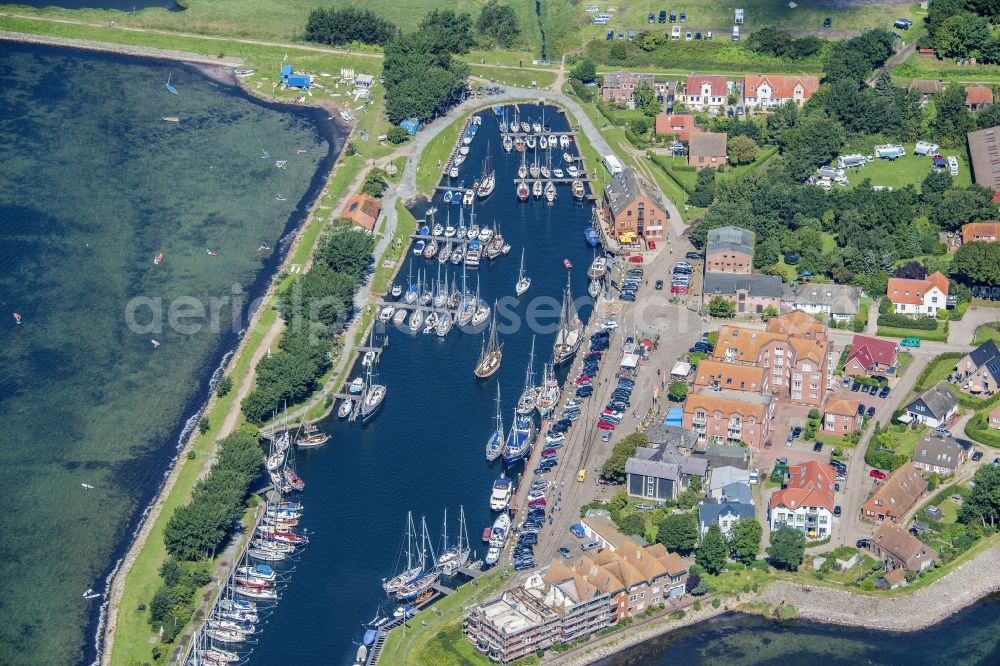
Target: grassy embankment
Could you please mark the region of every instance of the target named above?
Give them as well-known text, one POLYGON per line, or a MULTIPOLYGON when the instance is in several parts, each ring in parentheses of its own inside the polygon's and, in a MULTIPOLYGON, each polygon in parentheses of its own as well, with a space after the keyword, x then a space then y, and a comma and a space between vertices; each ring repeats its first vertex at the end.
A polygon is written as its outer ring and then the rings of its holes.
POLYGON ((1000 83, 1000 65, 959 65, 949 59, 939 60, 933 56, 924 56, 914 52, 893 71, 893 78, 897 85, 907 85, 913 78, 928 79, 940 79, 947 83, 960 84, 968 84, 981 83, 989 85, 1000 83))

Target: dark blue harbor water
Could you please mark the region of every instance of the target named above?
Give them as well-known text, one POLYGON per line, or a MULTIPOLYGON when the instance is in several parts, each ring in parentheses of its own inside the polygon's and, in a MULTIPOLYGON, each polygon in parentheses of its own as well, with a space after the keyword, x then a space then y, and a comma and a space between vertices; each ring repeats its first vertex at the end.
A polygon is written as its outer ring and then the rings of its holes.
MULTIPOLYGON (((366 426, 332 420, 322 425, 333 437, 322 449, 299 454, 299 472, 308 485, 302 498, 306 511, 301 525, 313 534, 277 609, 267 624, 252 657, 254 663, 350 663, 363 632, 361 623, 372 617, 380 603, 391 613, 379 582, 391 576, 409 510, 427 517, 428 528, 438 543, 444 507, 448 507, 450 537, 456 532, 459 505, 464 505, 469 533, 481 559, 485 554, 480 534, 493 520, 488 505, 492 482, 502 470, 502 460, 487 464, 483 450, 492 426, 497 379, 501 387, 505 428, 510 422, 512 410, 522 388, 533 334, 526 325, 514 326, 510 317, 502 317, 503 363, 496 376, 479 382, 473 374, 482 338, 453 331, 447 338, 389 330, 389 345, 379 369, 380 380, 388 386, 388 398, 380 414, 366 426)), ((592 205, 574 202, 568 185, 559 186, 559 197, 552 206, 543 200, 518 203, 513 189, 520 154, 503 152, 494 113, 482 111, 483 125, 461 170, 467 184, 479 176, 488 144, 497 173, 496 191, 484 202, 475 204, 476 218, 480 226, 497 221, 512 251, 468 274, 471 289, 479 277, 481 296, 488 301, 514 295, 522 247, 532 286, 512 314, 523 318, 527 304, 540 300, 546 326, 536 339, 536 371, 551 357, 561 293, 568 277, 561 260, 571 259, 574 296, 586 298, 586 270, 593 256, 582 235, 591 218, 592 205)), ((554 132, 568 129, 566 118, 547 106, 544 113, 554 132)), ((456 227, 459 206, 446 206, 436 195, 437 219, 443 223, 448 209, 456 227)), ((435 278, 439 262, 413 258, 412 271, 422 268, 435 278)), ((522 106, 526 116, 541 118, 542 106, 522 106)), ((410 268, 404 265, 400 278, 405 284, 410 268)), ((589 316, 590 306, 580 308, 583 318, 589 316)))
POLYGON ((262 241, 280 250, 286 246, 344 141, 322 112, 263 104, 185 64, 4 42, 0 55, 0 336, 0 498, 7 509, 0 514, 0 664, 72 664, 91 659, 101 600, 83 600, 84 589, 104 590, 106 577, 125 549, 144 507, 161 485, 183 429, 207 395, 209 380, 244 324, 229 326, 264 289, 281 259, 281 252, 257 252, 262 241), (170 325, 171 306, 212 308, 212 298, 221 305, 218 327, 205 317, 183 320, 197 329, 170 325), (129 326, 128 303, 142 303, 134 312, 137 327, 129 326), (180 94, 171 96, 163 86, 169 75, 180 94), (162 330, 147 328, 162 313, 162 330), (180 123, 164 122, 162 116, 179 116, 180 123), (234 291, 246 293, 241 303, 232 298, 234 291), (165 260, 157 266, 152 259, 162 251, 165 260), (275 168, 275 159, 288 159, 283 168, 275 168))
POLYGON ((880 632, 801 621, 775 622, 755 615, 729 614, 663 636, 598 662, 596 666, 705 666, 723 664, 739 664, 756 666, 821 664, 827 666, 883 665, 888 666, 935 666, 941 664, 968 666, 1000 663, 1000 596, 992 596, 928 629, 904 634, 880 632))

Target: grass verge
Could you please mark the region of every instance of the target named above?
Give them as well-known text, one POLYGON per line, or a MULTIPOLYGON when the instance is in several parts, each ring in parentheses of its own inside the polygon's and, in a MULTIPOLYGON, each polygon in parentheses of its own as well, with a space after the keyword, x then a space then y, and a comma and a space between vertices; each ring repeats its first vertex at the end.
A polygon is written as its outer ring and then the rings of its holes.
POLYGON ((877 335, 883 337, 891 337, 902 338, 913 337, 928 341, 932 341, 947 342, 948 333, 944 329, 943 323, 938 320, 936 329, 932 331, 930 330, 902 328, 883 326, 878 327, 877 335))

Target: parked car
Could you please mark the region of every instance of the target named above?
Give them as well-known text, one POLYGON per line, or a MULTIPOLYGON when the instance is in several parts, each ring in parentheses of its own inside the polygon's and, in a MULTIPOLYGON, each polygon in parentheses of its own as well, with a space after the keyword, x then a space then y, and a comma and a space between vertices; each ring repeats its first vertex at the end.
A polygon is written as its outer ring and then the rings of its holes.
POLYGON ((786 441, 786 447, 791 447, 793 443, 794 439, 792 435, 789 435, 786 441))
POLYGON ((890 392, 890 388, 888 386, 884 386, 879 393, 879 397, 883 399, 889 396, 890 392))
POLYGON ((877 469, 874 469, 869 472, 870 477, 881 480, 887 479, 887 475, 883 472, 877 469))
POLYGON ((568 548, 564 547, 560 547, 557 552, 565 559, 571 559, 573 556, 571 552, 568 548))
POLYGON ((649 24, 653 24, 655 22, 656 18, 654 13, 649 11, 648 15, 647 20, 649 24))
POLYGON ((822 442, 816 441, 813 447, 813 451, 815 452, 819 452, 822 450, 822 446, 823 446, 822 442))
POLYGON ((832 25, 832 18, 830 17, 826 17, 823 22, 823 27, 826 28, 830 28, 832 25))
POLYGON ((681 23, 685 23, 687 19, 686 17, 686 13, 682 11, 680 14, 680 18, 679 19, 681 23))
POLYGON ((875 414, 876 410, 874 406, 869 406, 866 411, 866 415, 868 418, 872 418, 875 414))
POLYGON ((972 460, 977 462, 982 459, 983 455, 983 452, 977 450, 972 454, 971 458, 972 460))
POLYGON ((920 338, 914 337, 906 337, 901 340, 900 343, 901 346, 906 347, 919 348, 921 344, 920 338))
POLYGON ((905 18, 898 18, 893 25, 894 28, 905 30, 909 30, 912 25, 912 20, 905 18))
POLYGON ((870 544, 870 540, 866 538, 861 538, 856 543, 856 547, 859 549, 863 549, 868 548, 870 544))
POLYGON ((581 544, 581 550, 586 551, 593 549, 599 546, 596 541, 589 541, 581 544))
POLYGON ((661 10, 659 13, 658 21, 661 25, 662 24, 666 22, 666 17, 667 13, 666 10, 661 10))
POLYGON ((842 514, 842 509, 840 505, 835 505, 833 513, 834 518, 835 517, 840 517, 842 514))
POLYGON ((844 388, 848 388, 851 384, 851 380, 852 381, 850 376, 844 376, 843 379, 842 384, 844 388))
POLYGON ((857 410, 857 414, 858 416, 862 416, 865 412, 866 407, 863 403, 859 403, 857 410))
POLYGON ((662 290, 664 285, 664 284, 663 280, 657 280, 654 285, 656 290, 662 290))
POLYGON ((861 389, 861 384, 857 382, 854 382, 851 387, 851 391, 853 392, 857 392, 861 389))
POLYGON ((802 428, 798 426, 796 426, 792 429, 791 434, 792 438, 799 438, 802 432, 802 428))
POLYGON ((699 260, 703 258, 700 252, 690 251, 686 253, 685 258, 693 260, 699 260))

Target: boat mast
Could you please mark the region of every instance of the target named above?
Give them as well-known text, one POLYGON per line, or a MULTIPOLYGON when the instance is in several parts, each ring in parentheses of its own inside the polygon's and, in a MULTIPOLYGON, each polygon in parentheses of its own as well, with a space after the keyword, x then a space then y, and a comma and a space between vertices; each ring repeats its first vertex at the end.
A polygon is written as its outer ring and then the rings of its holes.
POLYGON ((497 382, 497 387, 496 410, 495 418, 496 432, 503 436, 502 415, 501 409, 500 388, 499 380, 497 382))
POLYGON ((522 253, 519 272, 519 277, 518 282, 520 283, 524 278, 524 248, 522 248, 522 253))
POLYGON ((412 538, 415 532, 415 528, 412 516, 412 510, 408 514, 407 539, 407 566, 406 571, 410 571, 413 567, 412 558, 412 538))
POLYGON ((447 507, 445 507, 444 512, 444 516, 442 532, 442 552, 446 552, 448 548, 447 527, 447 507))
POLYGON ((466 525, 464 515, 464 506, 460 504, 460 526, 458 538, 458 544, 457 549, 460 554, 464 547, 468 547, 468 538, 466 530, 466 525))
POLYGON ((529 356, 529 362, 526 371, 526 377, 525 390, 530 389, 533 385, 533 362, 535 346, 535 335, 533 335, 531 349, 529 356))

